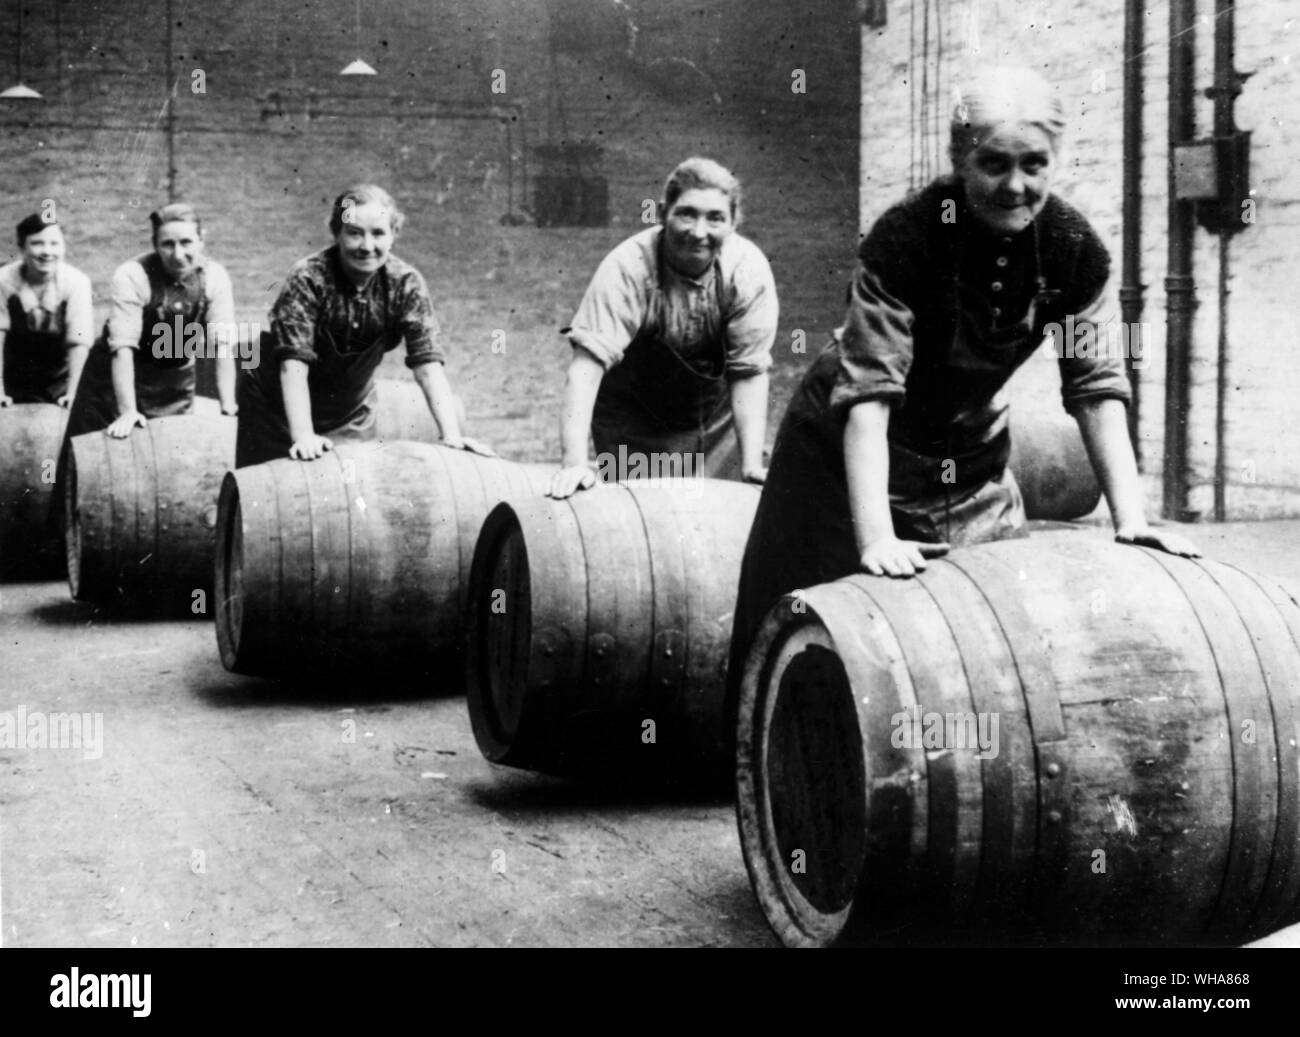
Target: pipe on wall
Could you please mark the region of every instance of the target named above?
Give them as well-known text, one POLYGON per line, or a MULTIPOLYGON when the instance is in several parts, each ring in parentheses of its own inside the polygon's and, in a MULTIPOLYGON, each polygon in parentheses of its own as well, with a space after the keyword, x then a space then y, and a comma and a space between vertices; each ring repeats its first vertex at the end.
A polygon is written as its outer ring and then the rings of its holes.
MULTIPOLYGON (((1144 286, 1141 279, 1142 163, 1143 110, 1145 82, 1143 60, 1145 3, 1141 0, 1126 0, 1123 52, 1123 115, 1122 268, 1120 292, 1121 318, 1129 332, 1131 343, 1134 329, 1139 328, 1144 308, 1144 286)), ((1133 398, 1128 415, 1130 439, 1137 459, 1141 465, 1140 420, 1140 382, 1134 356, 1125 358, 1133 398)), ((1143 360, 1150 344, 1143 341, 1143 360)))
POLYGON ((1168 107, 1168 223, 1167 270, 1164 283, 1166 295, 1166 348, 1165 427, 1162 480, 1163 499, 1162 514, 1170 520, 1189 521, 1200 517, 1188 508, 1190 380, 1193 314, 1197 305, 1193 272, 1195 218, 1193 201, 1178 200, 1175 179, 1176 145, 1192 142, 1194 135, 1193 85, 1195 69, 1195 0, 1170 0, 1169 88, 1168 107))

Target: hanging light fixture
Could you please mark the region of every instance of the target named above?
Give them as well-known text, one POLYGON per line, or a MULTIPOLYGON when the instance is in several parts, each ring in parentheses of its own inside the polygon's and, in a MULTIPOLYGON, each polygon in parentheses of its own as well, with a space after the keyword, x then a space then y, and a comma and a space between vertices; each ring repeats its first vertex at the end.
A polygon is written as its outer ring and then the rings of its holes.
MULTIPOLYGON (((342 70, 339 75, 377 75, 376 70, 359 56, 342 70)), ((357 0, 356 7, 356 41, 358 50, 360 50, 361 22, 361 0, 357 0)))
POLYGON ((18 83, 0 93, 0 99, 43 99, 40 93, 22 83, 23 10, 23 2, 20 0, 18 9, 17 30, 16 61, 18 83))

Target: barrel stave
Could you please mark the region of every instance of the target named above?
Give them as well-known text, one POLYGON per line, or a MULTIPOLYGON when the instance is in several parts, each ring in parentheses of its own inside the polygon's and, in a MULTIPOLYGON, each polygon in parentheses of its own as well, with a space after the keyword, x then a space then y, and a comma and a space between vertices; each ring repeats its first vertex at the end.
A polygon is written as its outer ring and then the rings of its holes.
MULTIPOLYGON (((1288 594, 1217 563, 1188 561, 1072 534, 955 551, 912 582, 853 577, 786 597, 766 617, 746 666, 737 767, 742 844, 756 891, 775 929, 787 943, 827 943, 843 937, 879 938, 884 929, 873 904, 881 888, 908 891, 923 901, 904 909, 910 921, 954 932, 987 924, 990 911, 1005 912, 1006 932, 1027 940, 1229 940, 1294 920, 1298 912, 1295 832, 1300 676, 1300 609, 1288 594), (867 775, 866 848, 848 925, 842 903, 822 912, 781 887, 826 881, 782 875, 782 840, 763 828, 776 822, 797 831, 804 806, 781 804, 791 782, 812 781, 798 762, 763 757, 787 735, 763 727, 781 716, 782 667, 809 666, 787 646, 797 637, 842 659, 845 676, 830 691, 869 705, 856 724, 867 775), (979 846, 954 838, 966 799, 958 791, 956 828, 941 771, 949 754, 919 754, 881 745, 885 716, 937 694, 948 708, 1000 713, 999 754, 981 765, 979 846), (959 892, 930 920, 924 908, 954 880, 959 892), (965 887, 961 853, 976 855, 979 879, 965 887), (904 841, 902 817, 911 812, 913 838, 904 841), (1243 743, 1239 735, 1248 720, 1257 740, 1243 743), (912 772, 889 788, 888 776, 912 772), (801 597, 806 615, 790 614, 801 597), (917 816, 927 828, 917 839, 917 816)), ((824 736, 822 767, 851 772, 855 756, 824 736)), ((852 860, 856 844, 832 837, 828 849, 852 860)))

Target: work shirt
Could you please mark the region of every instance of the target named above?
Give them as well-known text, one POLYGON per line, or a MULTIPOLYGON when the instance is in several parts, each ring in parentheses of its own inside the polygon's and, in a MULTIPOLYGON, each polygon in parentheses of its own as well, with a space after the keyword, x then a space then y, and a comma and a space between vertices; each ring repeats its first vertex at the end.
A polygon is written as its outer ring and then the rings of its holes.
POLYGON ((0 332, 4 332, 3 363, 4 392, 18 403, 55 403, 67 393, 69 374, 67 350, 76 346, 90 346, 93 334, 92 282, 82 271, 61 262, 44 285, 32 285, 23 274, 24 261, 20 259, 0 267, 0 332))

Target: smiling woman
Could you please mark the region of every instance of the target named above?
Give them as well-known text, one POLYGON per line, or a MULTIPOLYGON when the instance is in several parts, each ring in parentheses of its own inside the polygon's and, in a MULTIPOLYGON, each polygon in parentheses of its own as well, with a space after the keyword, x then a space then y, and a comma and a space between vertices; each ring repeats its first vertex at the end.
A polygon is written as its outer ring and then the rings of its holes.
MULTIPOLYGON (((1065 123, 1061 102, 1041 76, 1025 68, 991 68, 963 92, 951 121, 952 176, 941 178, 881 216, 862 243, 845 321, 794 394, 775 442, 769 476, 745 553, 734 623, 728 694, 735 698, 749 643, 765 611, 785 593, 863 571, 878 576, 910 577, 951 546, 1024 536, 1026 519, 1020 492, 1007 466, 1010 451, 1009 410, 1001 390, 1014 371, 1038 348, 1052 322, 1089 323, 1107 309, 1108 252, 1081 214, 1051 192, 1065 123)), ((1091 352, 1060 356, 1062 403, 1076 419, 1110 507, 1118 540, 1189 555, 1197 552, 1186 540, 1148 527, 1124 411, 1131 393, 1121 359, 1091 352)))
POLYGON ((236 468, 286 457, 313 461, 333 446, 333 438, 375 439, 378 392, 374 375, 385 353, 404 342, 409 366, 447 445, 491 456, 492 450, 461 434, 455 399, 444 370, 445 354, 439 340, 439 326, 423 276, 391 252, 405 219, 386 190, 366 183, 348 189, 336 198, 328 225, 335 244, 296 263, 272 310, 271 329, 260 353, 267 362, 244 372, 239 384, 240 413, 236 452, 236 468))
POLYGON ((91 340, 93 323, 91 281, 84 273, 64 262, 65 244, 60 225, 35 213, 18 223, 17 240, 23 258, 0 267, 0 378, 0 407, 15 403, 56 403, 66 406, 77 385, 91 340))
MULTIPOLYGON (((192 412, 196 385, 195 355, 161 355, 153 348, 159 322, 169 327, 179 317, 184 327, 228 329, 234 326, 234 304, 230 278, 224 267, 206 255, 200 218, 190 205, 176 203, 151 213, 153 251, 123 263, 114 273, 111 288, 111 312, 103 330, 91 350, 71 408, 66 438, 102 429, 121 439, 151 418, 192 412)), ((228 340, 217 343, 219 354, 217 380, 223 414, 234 413, 234 361, 228 340)))
POLYGON ((767 259, 753 243, 735 232, 740 219, 740 186, 735 177, 716 162, 699 157, 686 160, 668 176, 659 210, 662 223, 622 242, 599 266, 569 328, 562 329, 572 345, 561 424, 562 468, 551 481, 550 496, 561 499, 597 483, 588 452, 589 431, 598 455, 704 457, 701 475, 762 482, 769 370, 778 317, 776 289, 767 259))

